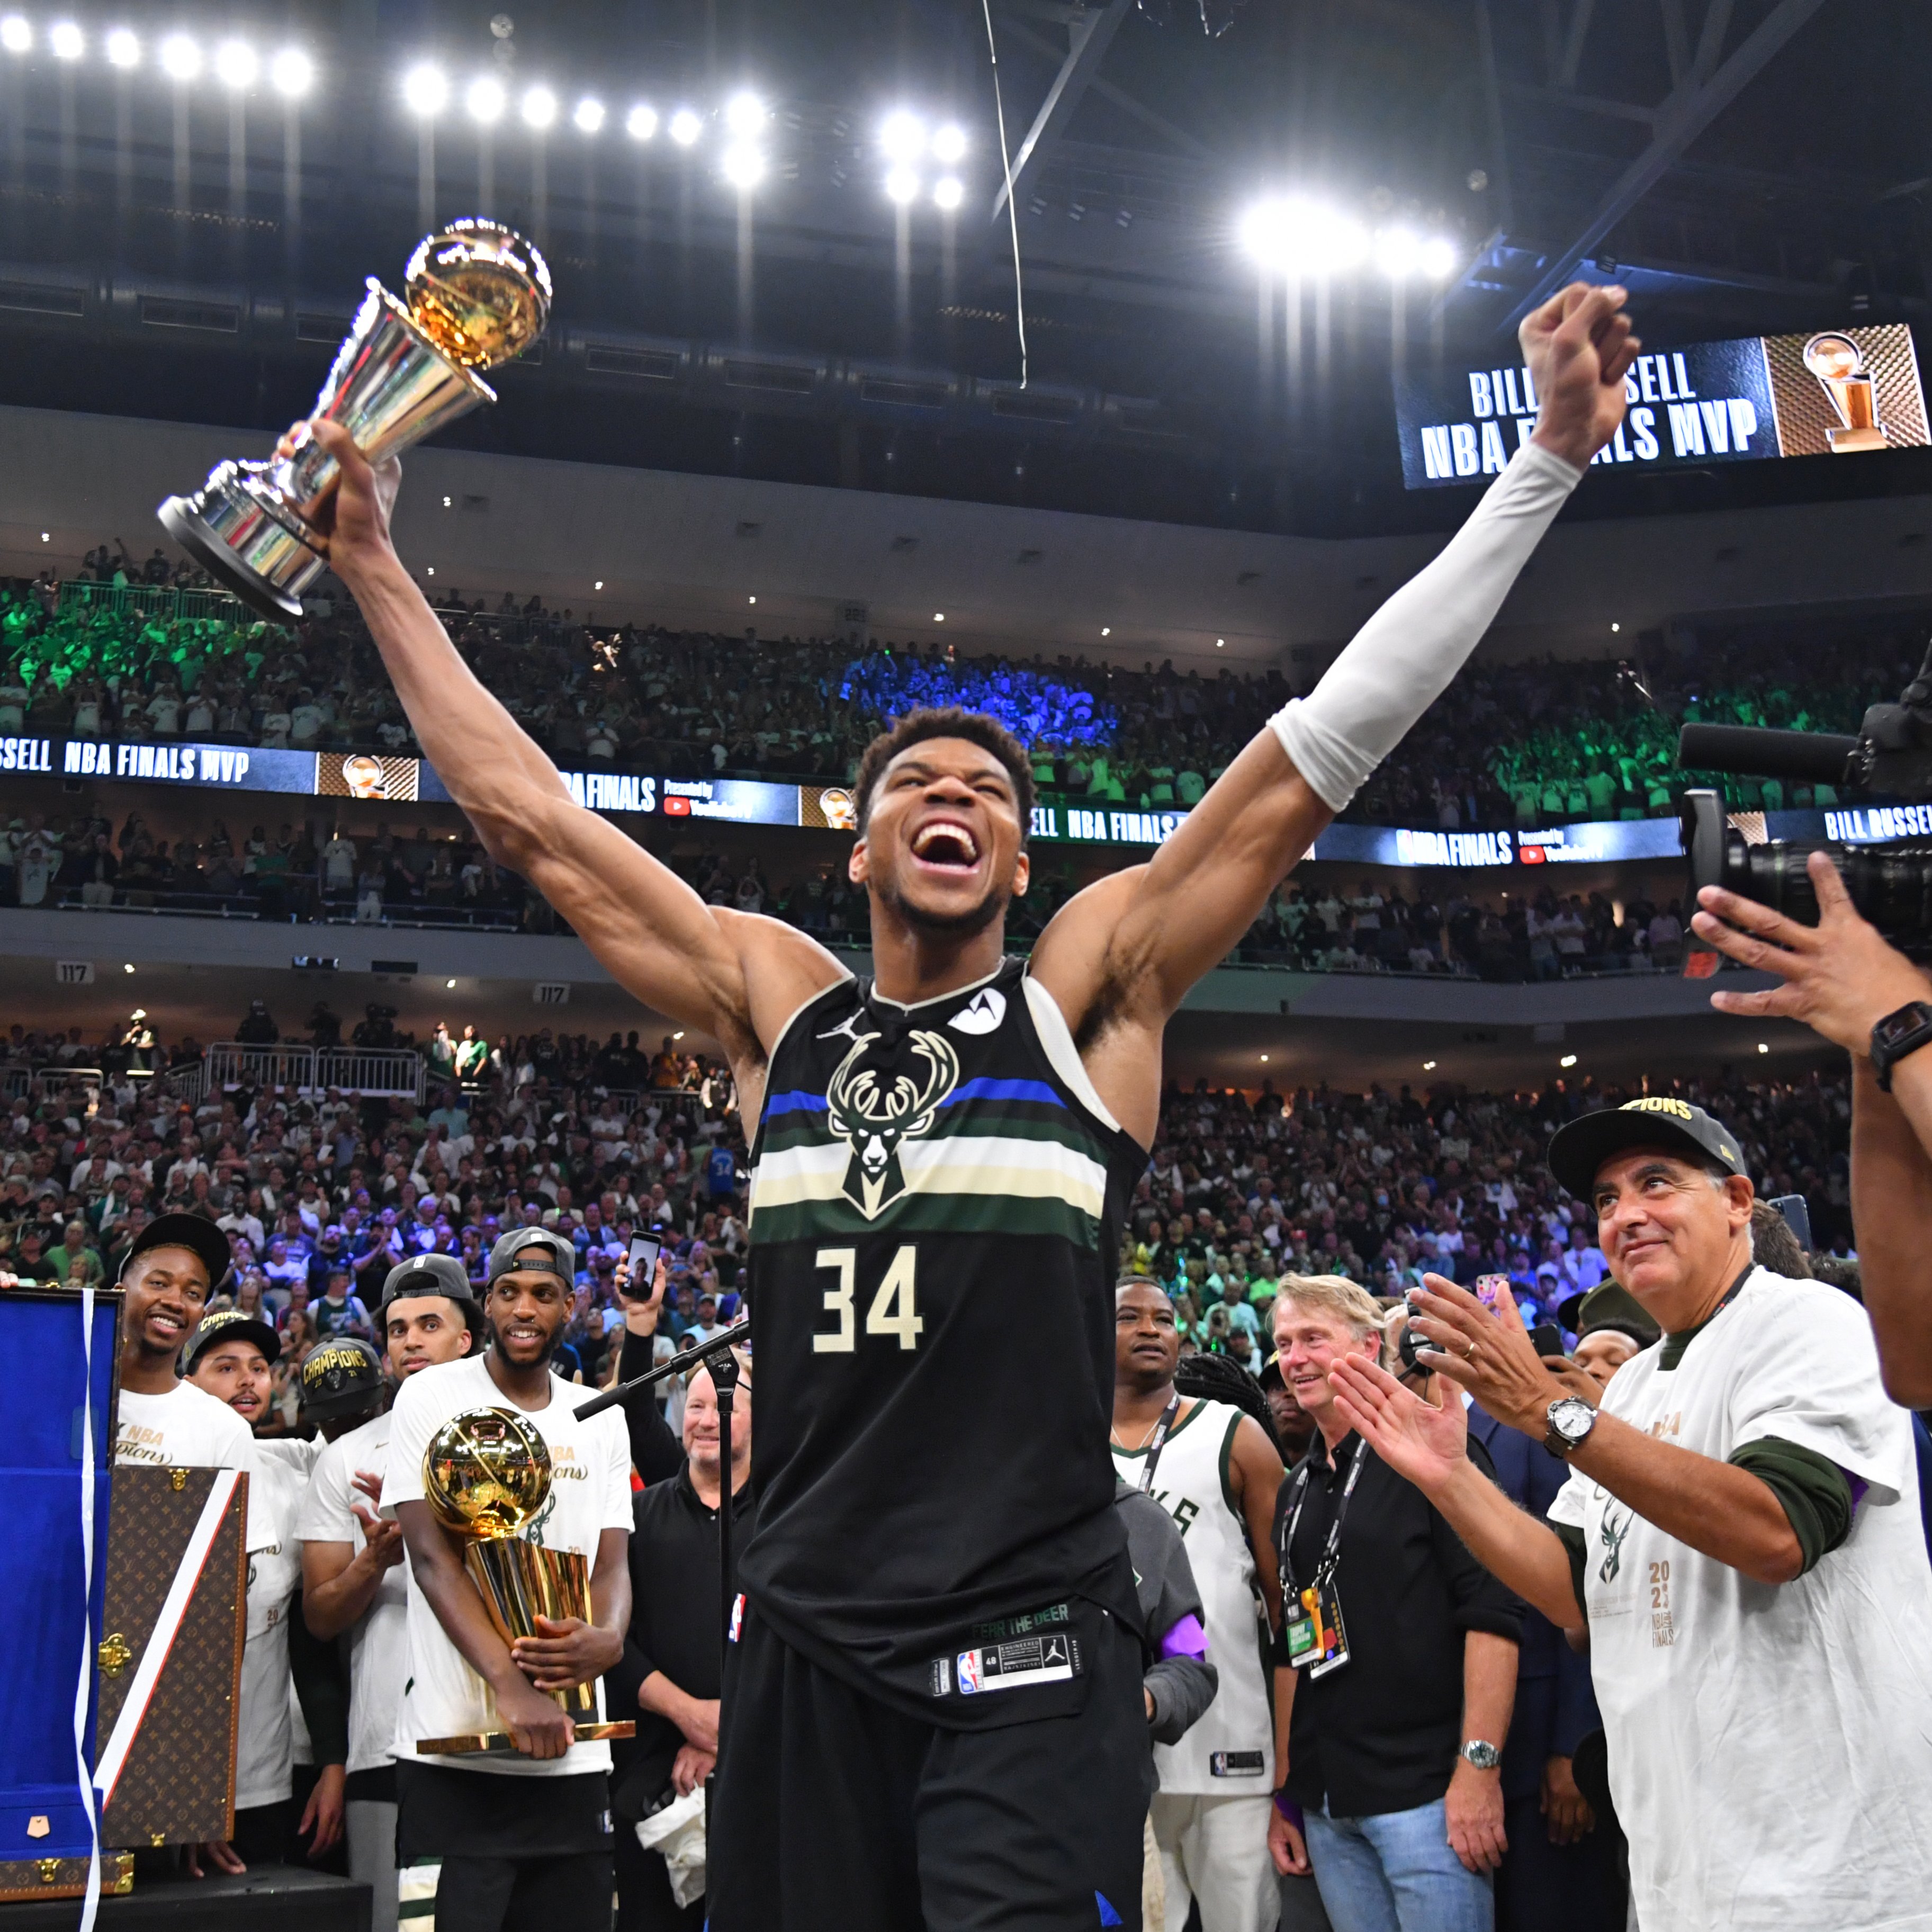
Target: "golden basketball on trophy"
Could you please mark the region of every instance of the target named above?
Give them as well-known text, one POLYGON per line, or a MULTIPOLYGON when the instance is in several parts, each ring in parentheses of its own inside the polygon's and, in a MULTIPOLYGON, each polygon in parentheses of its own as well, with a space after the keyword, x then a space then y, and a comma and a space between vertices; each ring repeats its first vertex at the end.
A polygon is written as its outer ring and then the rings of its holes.
MULTIPOLYGON (((446 1422, 430 1441, 423 1462, 424 1495, 439 1522, 461 1541, 464 1567, 505 1644, 537 1635, 537 1618, 592 1620, 589 1561, 580 1552, 548 1549, 526 1534, 543 1520, 552 1483, 552 1465, 544 1438, 522 1414, 506 1408, 486 1407, 464 1412, 446 1422)), ((585 1740, 633 1736, 634 1723, 598 1720, 596 1686, 587 1683, 550 1694, 574 1720, 576 1736, 585 1740)), ((507 1731, 494 1730, 418 1742, 418 1754, 439 1755, 506 1751, 514 1748, 507 1731)))
MULTIPOLYGON (((477 372, 510 362, 542 334, 552 298, 549 269, 537 249, 510 229, 482 219, 460 219, 420 243, 405 269, 406 302, 370 278, 365 298, 310 413, 341 424, 372 464, 399 453, 496 395, 477 372)), ((267 461, 224 460, 192 496, 170 497, 157 512, 168 533, 236 596, 272 620, 299 617, 302 592, 325 568, 328 541, 312 519, 336 488, 340 468, 304 423, 284 436, 267 461)))

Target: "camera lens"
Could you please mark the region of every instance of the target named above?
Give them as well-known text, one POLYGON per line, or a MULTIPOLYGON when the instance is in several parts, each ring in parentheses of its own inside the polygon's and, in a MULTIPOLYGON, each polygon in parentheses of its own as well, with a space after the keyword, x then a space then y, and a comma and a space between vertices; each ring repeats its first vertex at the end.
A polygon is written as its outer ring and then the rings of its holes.
POLYGON ((1750 843, 1726 822, 1717 794, 1696 790, 1686 795, 1683 839, 1690 864, 1692 901, 1703 885, 1715 884, 1806 925, 1816 926, 1820 916, 1816 892, 1806 867, 1810 854, 1821 850, 1831 856, 1856 909, 1893 945, 1914 958, 1932 958, 1932 843, 1909 842, 1875 848, 1828 841, 1750 843))

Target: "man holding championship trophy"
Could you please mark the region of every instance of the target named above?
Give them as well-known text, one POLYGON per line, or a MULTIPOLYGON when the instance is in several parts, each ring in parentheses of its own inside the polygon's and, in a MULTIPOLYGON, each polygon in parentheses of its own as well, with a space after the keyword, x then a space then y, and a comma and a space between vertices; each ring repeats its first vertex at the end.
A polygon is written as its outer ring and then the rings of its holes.
POLYGON ((396 1731, 398 1864, 440 1860, 435 1911, 440 1924, 466 1932, 502 1932, 542 1921, 545 1932, 604 1932, 614 1891, 608 1750, 598 1678, 621 1656, 632 1605, 626 1550, 632 1515, 628 1436, 620 1412, 580 1422, 573 1411, 578 1391, 551 1372, 550 1360, 572 1310, 575 1255, 568 1240, 536 1227, 506 1234, 492 1251, 484 1309, 493 1337, 483 1354, 422 1369, 404 1383, 393 1410, 381 1510, 400 1521, 410 1558, 409 1666, 396 1731))
MULTIPOLYGON (((1622 412, 1635 349, 1621 289, 1577 286, 1536 310, 1522 331, 1542 410, 1536 430, 1444 552, 1385 603, 1306 697, 1268 720, 1148 864, 1106 875, 1061 907, 1025 961, 1004 956, 1007 908, 1028 886, 1032 773, 1022 747, 993 718, 956 710, 910 712, 868 747, 854 789, 857 830, 847 872, 870 903, 873 975, 861 978, 808 934, 772 919, 712 906, 613 822, 576 804, 550 759, 466 667, 394 550, 388 526, 399 466, 370 464, 341 422, 319 418, 311 434, 339 468, 311 526, 364 616, 427 757, 490 852, 556 906, 620 986, 724 1048, 754 1140, 748 1280, 759 1367, 758 1527, 740 1565, 710 1830, 708 1910, 718 1932, 886 1932, 1138 1924, 1148 1778, 1137 1604, 1107 1448, 1116 1260, 1125 1202, 1145 1168, 1160 1106, 1163 1029, 1192 984, 1227 955, 1285 875, 1455 675, 1622 412), (987 1376, 1022 1329, 1037 1340, 1023 1374, 987 1376)), ((443 1379, 481 1372, 461 1364, 423 1373, 403 1394, 408 1408, 443 1379)), ((448 1544, 437 1543, 445 1617, 457 1598, 448 1544)), ((418 1502, 411 1557, 433 1526, 418 1502)))

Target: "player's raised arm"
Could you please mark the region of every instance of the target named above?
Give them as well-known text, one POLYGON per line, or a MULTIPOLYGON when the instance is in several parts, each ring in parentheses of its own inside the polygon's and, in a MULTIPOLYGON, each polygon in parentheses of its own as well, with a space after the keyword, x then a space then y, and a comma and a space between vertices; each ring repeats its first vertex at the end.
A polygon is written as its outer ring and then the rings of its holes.
POLYGON ((1574 284, 1526 320, 1520 334, 1542 406, 1536 431, 1440 555, 1380 607, 1306 699, 1294 700, 1260 731, 1148 865, 1102 881, 1070 903, 1043 937, 1034 967, 1080 1037, 1098 1017, 1132 1013, 1150 1025, 1164 1022, 1192 984, 1237 943, 1277 884, 1447 686, 1489 627, 1510 586, 1590 461, 1623 419, 1624 376, 1639 346, 1622 311, 1625 292, 1574 284))
POLYGON ((840 977, 842 969, 814 940, 779 923, 707 907, 685 883, 606 820, 576 804, 548 757, 466 665, 394 552, 388 524, 400 473, 394 461, 373 470, 339 424, 318 420, 314 432, 341 465, 341 485, 329 507, 332 566, 355 596, 424 752, 494 859, 519 874, 567 919, 602 964, 632 993, 664 1013, 718 1038, 743 1074, 762 1060, 761 1046, 804 998, 840 977))

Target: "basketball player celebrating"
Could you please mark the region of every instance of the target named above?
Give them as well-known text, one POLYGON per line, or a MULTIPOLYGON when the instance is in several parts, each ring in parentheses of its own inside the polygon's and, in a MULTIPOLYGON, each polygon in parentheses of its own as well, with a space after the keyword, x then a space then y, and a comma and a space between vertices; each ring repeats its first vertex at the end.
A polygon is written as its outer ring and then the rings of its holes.
POLYGON ((1635 350, 1620 291, 1574 286, 1536 313, 1522 335, 1543 412, 1534 434, 1440 556, 1383 606, 1307 697, 1269 721, 1150 861, 1097 881, 1059 911, 1025 962, 1003 956, 1006 908, 1027 887, 1032 776, 1021 746, 991 718, 957 711, 913 713, 868 748, 856 782, 850 878, 869 896, 874 974, 857 979, 812 937, 774 920, 710 906, 614 824, 576 805, 549 759, 463 662, 392 548, 388 526, 400 471, 374 472, 339 428, 314 425, 343 470, 332 514, 331 562, 356 597, 426 754, 495 858, 527 878, 637 998, 724 1046, 747 1118, 754 1120, 749 1275, 760 1388, 755 1448, 760 1525, 743 1556, 710 1846, 710 1917, 717 1932, 1085 1927, 1136 1923, 1148 1766, 1135 1603, 1108 1454, 1114 1255, 1124 1202, 1144 1166, 1158 1113, 1162 1029, 1189 988, 1233 946, 1279 881, 1453 676, 1624 408, 1623 378, 1635 350))
POLYGON ((1180 1344, 1172 1300, 1156 1282, 1130 1276, 1116 1290, 1116 1370, 1112 1445, 1120 1480, 1144 1491, 1171 1515, 1180 1530, 1202 1603, 1208 1656, 1218 1675, 1214 1702, 1178 1743, 1154 1748, 1159 1786, 1150 1812, 1164 1874, 1167 1932, 1181 1932, 1198 1898, 1202 1932, 1271 1932, 1280 1909, 1276 1880, 1267 1841, 1274 1789, 1273 1718, 1264 1664, 1268 1622, 1279 1623, 1279 1580, 1272 1561, 1257 1566, 1254 1551, 1271 1552, 1272 1514, 1285 1470, 1259 1424, 1229 1403, 1182 1398, 1173 1386, 1180 1344))

